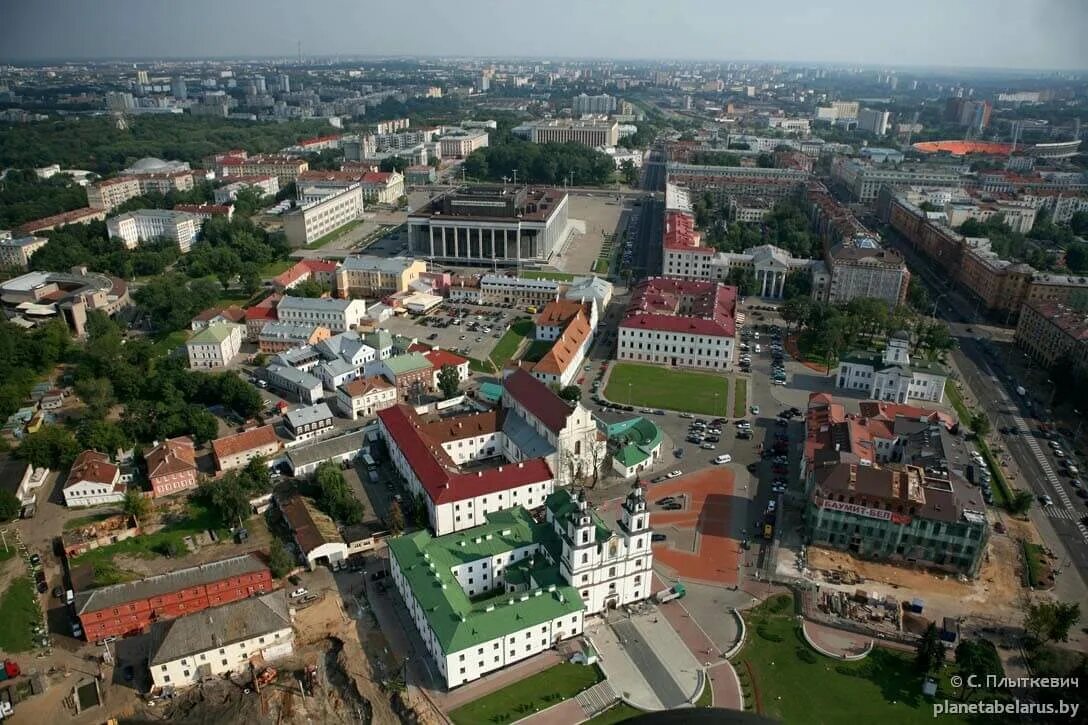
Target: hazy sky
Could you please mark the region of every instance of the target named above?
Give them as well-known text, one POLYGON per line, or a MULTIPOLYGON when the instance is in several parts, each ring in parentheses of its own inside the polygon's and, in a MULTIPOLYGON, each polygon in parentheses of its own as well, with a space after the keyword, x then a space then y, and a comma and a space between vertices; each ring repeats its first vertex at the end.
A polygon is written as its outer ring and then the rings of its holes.
POLYGON ((778 60, 865 64, 1088 69, 1088 0, 705 0, 160 0, 0 0, 0 58, 10 60, 294 55, 299 40, 304 54, 443 55, 778 60))

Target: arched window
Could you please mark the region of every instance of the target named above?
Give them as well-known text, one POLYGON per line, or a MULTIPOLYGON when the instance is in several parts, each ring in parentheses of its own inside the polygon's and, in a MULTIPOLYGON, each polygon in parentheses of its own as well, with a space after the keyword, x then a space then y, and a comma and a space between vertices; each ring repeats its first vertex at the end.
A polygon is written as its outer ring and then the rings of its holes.
POLYGON ((580 455, 581 453, 581 441, 579 440, 575 442, 574 450, 574 454, 576 455, 580 455))

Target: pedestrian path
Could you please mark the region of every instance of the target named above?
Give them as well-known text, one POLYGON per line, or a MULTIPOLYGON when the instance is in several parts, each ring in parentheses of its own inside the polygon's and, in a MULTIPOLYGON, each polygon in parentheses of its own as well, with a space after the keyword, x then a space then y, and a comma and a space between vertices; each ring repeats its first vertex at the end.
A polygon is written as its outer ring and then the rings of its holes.
POLYGON ((1082 536, 1088 543, 1088 528, 1080 521, 1081 517, 1075 509, 1072 501, 1043 451, 1042 447, 1024 419, 1017 414, 1012 416, 1019 434, 1031 451, 1051 488, 1055 493, 1061 505, 1044 506, 1043 511, 1045 516, 1052 519, 1062 519, 1075 522, 1082 536))

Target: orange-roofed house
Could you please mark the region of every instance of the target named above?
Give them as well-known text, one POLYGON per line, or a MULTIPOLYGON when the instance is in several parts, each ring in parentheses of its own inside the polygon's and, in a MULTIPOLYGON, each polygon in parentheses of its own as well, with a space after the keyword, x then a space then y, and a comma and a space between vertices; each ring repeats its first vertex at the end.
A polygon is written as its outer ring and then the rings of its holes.
POLYGON ((116 504, 123 502, 127 486, 121 480, 121 473, 119 467, 111 462, 107 455, 93 450, 86 450, 79 454, 73 464, 63 489, 65 504, 70 507, 82 507, 106 504, 116 504))
MULTIPOLYGON (((573 383, 592 344, 593 328, 584 306, 580 303, 574 303, 577 309, 564 325, 548 351, 529 368, 529 372, 540 381, 550 385, 566 386, 573 383)), ((564 303, 549 303, 545 310, 553 306, 564 303)))
POLYGON ((448 351, 437 348, 423 352, 423 356, 431 363, 434 372, 432 385, 434 389, 438 391, 438 377, 441 370, 444 366, 449 365, 457 371, 459 382, 463 383, 467 381, 469 376, 469 363, 468 359, 448 351))
POLYGON ((246 337, 248 341, 253 342, 257 341, 261 332, 267 323, 278 321, 277 305, 282 296, 278 294, 273 294, 245 310, 246 337))
POLYGON ((397 401, 397 388, 380 376, 357 378, 338 387, 336 393, 336 404, 341 414, 353 420, 374 416, 379 411, 395 405, 397 401))
POLYGON ((163 441, 145 455, 148 471, 148 478, 155 498, 195 488, 197 485, 198 471, 195 459, 195 448, 193 440, 188 435, 163 441))
POLYGON ((282 451, 283 445, 276 435, 273 426, 267 425, 211 441, 217 471, 221 472, 245 466, 251 460, 257 457, 272 458, 282 451))
POLYGON ((203 310, 191 319, 191 331, 205 330, 209 325, 223 322, 240 324, 246 321, 246 310, 236 305, 231 305, 226 307, 218 306, 203 310))
POLYGON ((307 280, 313 279, 317 283, 328 285, 332 289, 336 270, 339 266, 337 262, 314 259, 306 259, 298 262, 290 268, 273 279, 273 286, 280 291, 286 291, 307 280))

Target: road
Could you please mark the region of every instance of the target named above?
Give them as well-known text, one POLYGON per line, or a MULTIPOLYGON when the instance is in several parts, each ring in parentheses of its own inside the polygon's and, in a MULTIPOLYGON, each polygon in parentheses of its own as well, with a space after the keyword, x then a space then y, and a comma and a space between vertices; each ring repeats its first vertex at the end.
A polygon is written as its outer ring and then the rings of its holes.
POLYGON ((952 359, 976 399, 976 403, 989 417, 995 430, 1012 427, 1017 433, 1002 436, 1004 446, 1020 474, 1014 484, 1031 490, 1036 496, 1050 495, 1055 505, 1033 507, 1029 515, 1046 544, 1058 557, 1060 569, 1078 574, 1079 582, 1064 582, 1071 590, 1082 596, 1088 575, 1088 528, 1079 520, 1088 512, 1068 481, 1057 475, 1058 468, 1046 442, 1038 434, 1038 413, 1044 413, 1046 401, 1034 396, 1052 393, 1040 382, 1037 374, 1009 341, 1008 330, 987 324, 978 314, 977 303, 953 286, 901 237, 890 231, 888 240, 906 256, 911 269, 926 285, 934 302, 935 316, 947 322, 960 347, 952 352, 952 359), (1028 390, 1028 397, 1017 396, 1015 388, 1022 385, 1028 390))

